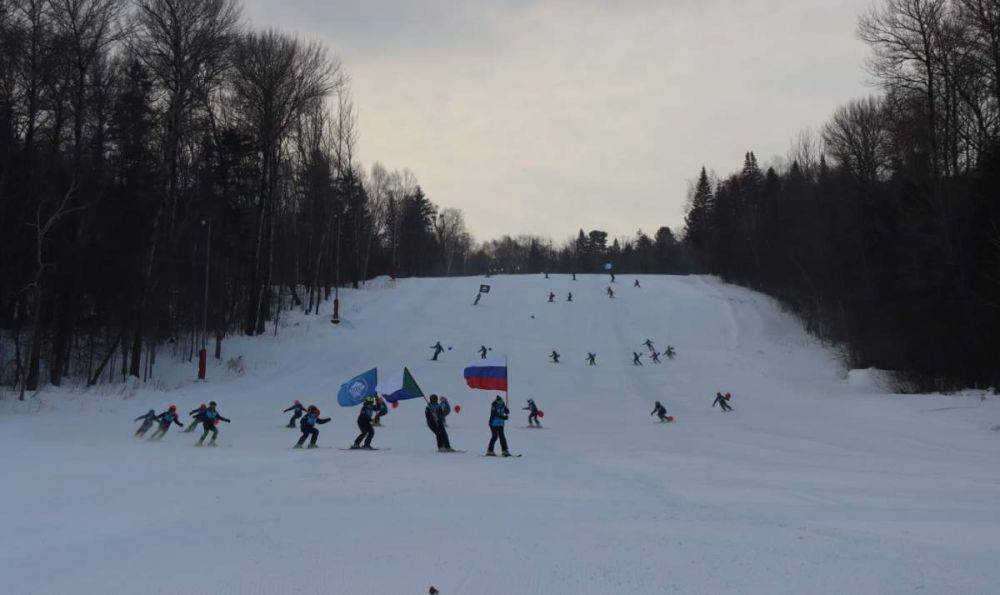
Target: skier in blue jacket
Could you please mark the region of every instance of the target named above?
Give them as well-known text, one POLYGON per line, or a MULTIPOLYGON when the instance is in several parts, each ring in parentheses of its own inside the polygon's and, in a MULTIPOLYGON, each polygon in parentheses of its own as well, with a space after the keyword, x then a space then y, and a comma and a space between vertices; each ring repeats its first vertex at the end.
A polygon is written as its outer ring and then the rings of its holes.
POLYGON ((331 418, 321 418, 319 409, 315 406, 311 405, 307 409, 305 414, 300 421, 301 436, 293 448, 302 448, 307 438, 311 438, 308 448, 316 448, 316 445, 319 433, 315 426, 329 422, 331 418))
POLYGON ((293 415, 286 426, 293 429, 300 417, 302 417, 306 409, 297 398, 290 407, 283 410, 283 414, 292 411, 293 415))
POLYGON ((428 403, 425 409, 425 418, 428 428, 435 434, 437 445, 439 452, 454 452, 450 444, 450 440, 445 427, 443 411, 441 400, 437 395, 431 395, 428 403))
POLYGON ((156 419, 159 425, 150 438, 150 440, 160 440, 174 423, 181 427, 185 426, 180 422, 176 412, 176 405, 170 405, 168 410, 158 415, 156 419))
POLYGON ((217 405, 215 401, 211 401, 208 407, 201 417, 203 429, 203 434, 197 442, 195 446, 202 446, 205 438, 211 433, 212 437, 209 443, 210 446, 215 446, 218 433, 216 426, 221 420, 231 424, 231 420, 221 415, 217 410, 217 405))
POLYGON ((541 427, 538 417, 538 408, 533 399, 528 399, 527 404, 528 406, 523 408, 522 410, 529 410, 529 415, 528 419, 529 427, 534 426, 541 427))
POLYGON ((502 456, 507 457, 511 456, 509 450, 504 431, 504 425, 509 416, 510 412, 503 399, 498 395, 492 404, 490 413, 489 424, 491 431, 491 437, 486 456, 496 456, 494 451, 495 443, 499 439, 502 451, 502 456))
POLYGON ((144 421, 134 434, 137 437, 143 437, 145 434, 152 426, 157 419, 157 416, 154 409, 150 409, 147 413, 136 418, 134 421, 144 421))
POLYGON ((190 433, 196 430, 198 425, 201 421, 202 416, 207 409, 207 405, 202 402, 199 407, 189 412, 189 414, 193 419, 189 423, 187 427, 184 431, 184 433, 190 433))
POLYGON ((361 410, 357 419, 357 423, 361 432, 353 443, 352 449, 372 449, 371 443, 375 433, 371 420, 375 413, 374 397, 370 396, 364 399, 361 410))

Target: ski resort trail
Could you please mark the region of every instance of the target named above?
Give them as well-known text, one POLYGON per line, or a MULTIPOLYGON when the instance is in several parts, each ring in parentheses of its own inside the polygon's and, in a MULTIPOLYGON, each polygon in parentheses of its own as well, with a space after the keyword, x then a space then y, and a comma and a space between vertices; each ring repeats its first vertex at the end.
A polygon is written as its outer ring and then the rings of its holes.
POLYGON ((765 296, 704 277, 641 276, 642 288, 632 288, 633 277, 619 276, 614 300, 606 297, 607 276, 550 276, 377 280, 363 290, 341 290, 343 325, 331 325, 327 303, 319 315, 284 314, 277 335, 227 340, 223 360, 243 356, 243 375, 214 360, 206 383, 192 382, 194 363, 159 361, 155 387, 45 390, 26 407, 0 401, 0 580, 7 593, 425 593, 431 584, 444 593, 992 593, 1000 582, 1000 464, 1000 400, 972 395, 889 395, 849 384, 836 357, 765 296), (385 378, 407 365, 425 392, 443 394, 463 410, 448 417, 451 443, 469 453, 438 455, 419 400, 401 403, 376 430, 377 452, 342 451, 357 435, 356 410, 336 406, 338 385, 374 366, 385 378), (482 344, 509 358, 511 386, 508 438, 519 459, 484 458, 491 392, 467 390, 461 372, 482 344), (220 425, 219 448, 193 448, 198 435, 171 430, 160 443, 133 439, 136 415, 175 403, 182 414, 212 399, 233 423, 220 425), (334 421, 319 428, 321 450, 291 450, 300 432, 283 427, 293 398, 318 405, 334 421), (525 428, 527 398, 534 398, 545 413, 543 430, 525 428), (677 349, 676 359, 652 364, 644 340, 677 349), (661 425, 648 414, 658 399, 678 421, 661 425), (733 393, 731 414, 710 407, 716 391, 733 393), (471 305, 481 282, 492 286, 477 307, 471 305), (447 348, 437 363, 429 360, 436 340, 447 348), (598 353, 598 366, 586 366, 587 351, 598 353), (644 353, 643 366, 632 366, 632 352, 644 353), (563 356, 559 365, 547 359, 553 348, 563 356))

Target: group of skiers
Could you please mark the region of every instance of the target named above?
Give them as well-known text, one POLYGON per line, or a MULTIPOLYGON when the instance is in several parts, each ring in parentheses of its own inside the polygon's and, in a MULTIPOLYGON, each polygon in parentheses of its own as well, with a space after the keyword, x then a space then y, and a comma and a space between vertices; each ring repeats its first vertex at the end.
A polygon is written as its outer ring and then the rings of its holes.
MULTIPOLYGON (((216 401, 212 401, 207 405, 203 403, 189 413, 192 418, 185 433, 193 432, 200 423, 204 431, 195 446, 203 446, 205 438, 211 433, 212 436, 208 446, 215 446, 218 435, 217 425, 222 421, 229 423, 232 421, 218 413, 216 401)), ((144 437, 147 431, 156 423, 157 427, 148 439, 155 441, 162 439, 172 425, 185 427, 178 417, 176 405, 170 405, 166 411, 156 415, 155 410, 151 409, 145 414, 138 417, 133 421, 143 421, 135 433, 135 437, 144 437)))

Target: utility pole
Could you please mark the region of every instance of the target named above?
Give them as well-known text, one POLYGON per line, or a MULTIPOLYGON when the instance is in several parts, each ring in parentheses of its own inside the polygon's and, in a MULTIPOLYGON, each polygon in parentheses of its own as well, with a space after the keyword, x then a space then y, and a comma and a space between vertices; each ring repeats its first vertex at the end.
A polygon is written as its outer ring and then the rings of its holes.
POLYGON ((333 307, 333 314, 331 324, 340 324, 339 311, 339 277, 341 253, 341 222, 344 214, 338 211, 337 215, 335 216, 337 224, 337 232, 335 266, 335 291, 333 307))

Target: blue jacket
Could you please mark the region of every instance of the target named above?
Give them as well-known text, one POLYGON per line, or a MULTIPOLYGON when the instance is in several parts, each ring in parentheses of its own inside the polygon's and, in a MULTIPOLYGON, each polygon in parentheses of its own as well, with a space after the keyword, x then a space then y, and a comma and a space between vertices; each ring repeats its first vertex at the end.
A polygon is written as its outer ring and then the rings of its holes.
POLYGON ((490 427, 503 427, 509 415, 509 410, 503 402, 495 402, 492 407, 489 422, 490 427))
POLYGON ((443 417, 447 417, 451 413, 451 409, 450 404, 447 400, 443 399, 439 402, 440 414, 443 417))
POLYGON ((282 411, 287 412, 294 410, 296 414, 301 415, 304 409, 305 411, 305 406, 298 404, 294 404, 288 408, 282 411))
POLYGON ((529 410, 531 415, 535 415, 536 414, 538 410, 537 406, 534 402, 530 402, 527 407, 523 408, 523 410, 529 410))
POLYGON ((309 412, 300 421, 300 429, 307 430, 312 428, 318 424, 324 424, 330 421, 330 418, 319 418, 316 414, 309 412))
POLYGON ((217 410, 211 408, 207 408, 201 417, 201 421, 208 423, 215 423, 217 419, 229 423, 231 420, 220 415, 217 410))
POLYGON ((142 420, 144 424, 151 424, 159 418, 154 412, 149 412, 136 418, 134 421, 138 421, 142 420))
POLYGON ((425 409, 425 418, 428 425, 433 427, 437 425, 443 416, 441 413, 441 403, 428 403, 425 409))
POLYGON ((160 414, 156 418, 160 425, 164 427, 169 427, 171 424, 175 423, 179 426, 183 427, 183 424, 179 421, 178 417, 175 413, 168 410, 160 414))

